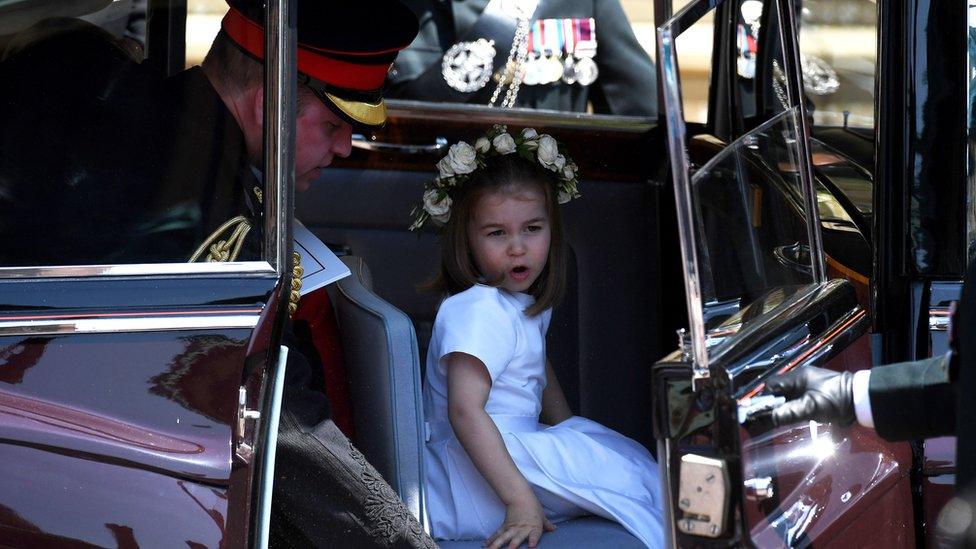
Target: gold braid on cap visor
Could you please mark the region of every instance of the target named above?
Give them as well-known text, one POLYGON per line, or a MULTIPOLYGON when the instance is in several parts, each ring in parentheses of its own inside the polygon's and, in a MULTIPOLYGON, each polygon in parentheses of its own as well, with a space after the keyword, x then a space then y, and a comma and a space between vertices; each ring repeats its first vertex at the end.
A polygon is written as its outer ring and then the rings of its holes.
POLYGON ((380 126, 386 121, 387 115, 387 111, 385 103, 381 98, 375 103, 370 103, 343 99, 329 92, 322 93, 338 108, 350 118, 360 123, 371 126, 380 126))

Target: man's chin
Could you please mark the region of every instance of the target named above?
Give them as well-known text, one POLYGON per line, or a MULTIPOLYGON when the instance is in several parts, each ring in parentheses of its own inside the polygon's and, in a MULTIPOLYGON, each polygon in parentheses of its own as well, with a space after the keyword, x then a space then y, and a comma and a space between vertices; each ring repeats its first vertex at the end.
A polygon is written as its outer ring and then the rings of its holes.
POLYGON ((316 169, 301 176, 296 177, 295 186, 296 192, 303 192, 309 189, 313 180, 317 177, 320 170, 316 169))

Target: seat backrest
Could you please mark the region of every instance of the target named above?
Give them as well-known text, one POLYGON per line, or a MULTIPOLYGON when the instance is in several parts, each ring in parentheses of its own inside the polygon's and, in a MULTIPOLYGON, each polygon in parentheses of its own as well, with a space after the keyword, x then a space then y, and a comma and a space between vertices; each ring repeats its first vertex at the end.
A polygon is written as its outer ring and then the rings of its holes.
POLYGON ((408 508, 423 524, 427 524, 423 492, 424 478, 422 463, 424 435, 419 356, 414 328, 408 316, 373 293, 370 272, 361 257, 346 256, 341 258, 353 273, 333 286, 333 299, 337 312, 350 388, 357 447, 398 493, 408 508))

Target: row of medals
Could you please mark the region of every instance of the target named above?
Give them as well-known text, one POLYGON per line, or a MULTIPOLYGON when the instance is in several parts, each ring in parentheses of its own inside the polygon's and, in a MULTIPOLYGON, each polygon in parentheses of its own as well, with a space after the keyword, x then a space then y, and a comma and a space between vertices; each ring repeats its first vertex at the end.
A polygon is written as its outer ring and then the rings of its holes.
POLYGON ((544 53, 535 52, 525 61, 524 68, 523 85, 538 85, 553 84, 560 81, 570 85, 577 83, 583 86, 588 86, 596 80, 599 72, 596 64, 590 56, 581 56, 567 53, 565 54, 548 52, 544 53))

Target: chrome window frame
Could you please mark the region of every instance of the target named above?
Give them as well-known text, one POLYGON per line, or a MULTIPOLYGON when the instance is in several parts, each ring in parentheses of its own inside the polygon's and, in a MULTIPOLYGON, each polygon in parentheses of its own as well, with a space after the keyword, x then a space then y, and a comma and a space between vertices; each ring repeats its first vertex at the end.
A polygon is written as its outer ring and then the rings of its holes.
POLYGON ((291 217, 294 189, 296 80, 282 76, 296 74, 296 34, 294 0, 268 0, 266 7, 264 96, 265 100, 264 152, 265 182, 263 255, 268 260, 236 262, 111 264, 87 265, 55 265, 0 267, 0 280, 21 279, 138 276, 153 276, 216 275, 221 276, 273 278, 280 277, 291 268, 291 217))
MULTIPOLYGON (((658 61, 664 108, 662 113, 667 127, 667 139, 674 182, 681 255, 683 267, 691 342, 692 378, 693 386, 710 377, 709 360, 706 339, 702 293, 701 267, 698 262, 692 196, 690 166, 686 144, 687 132, 684 120, 676 44, 677 37, 721 4, 725 0, 697 0, 687 5, 657 29, 658 61)), ((794 69, 800 66, 798 41, 792 0, 775 0, 778 13, 779 29, 784 56, 788 107, 799 110, 797 135, 806 136, 810 134, 805 105, 802 99, 802 75, 794 69)), ((809 140, 800 138, 799 172, 804 198, 813 280, 815 284, 826 282, 826 273, 819 216, 814 186, 809 140)))

